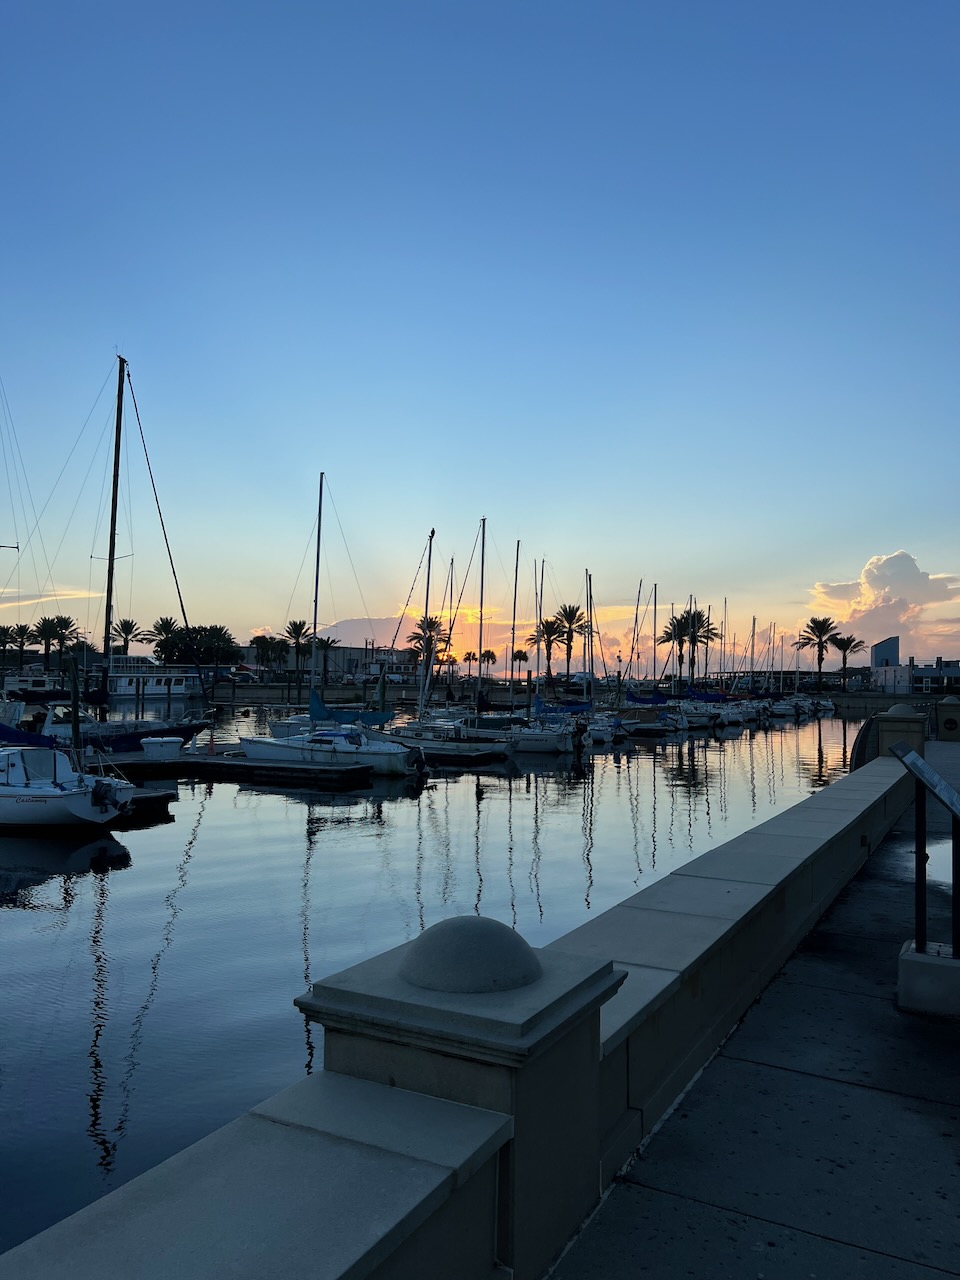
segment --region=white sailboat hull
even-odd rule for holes
[[[46,748],[28,747],[9,747],[0,750],[0,828],[47,827],[64,827],[80,825],[105,825],[116,820],[129,810],[131,796],[137,791],[134,785],[118,778],[98,779],[76,772],[65,753]]]
[[[414,776],[423,769],[422,753],[417,752],[400,743],[375,742],[354,734],[340,736],[307,734],[277,738],[265,736],[251,736],[241,739],[241,748],[248,759],[278,763],[310,763],[349,766],[363,765],[371,768],[376,776]],[[359,742],[351,742],[350,738],[359,738]]]
[[[79,788],[65,794],[45,793],[33,788],[29,794],[6,795],[0,793],[0,827],[15,826],[65,826],[83,824],[103,825],[117,818],[116,810],[94,805],[91,796],[92,788]]]

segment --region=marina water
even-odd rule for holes
[[[339,795],[231,784],[181,784],[171,823],[105,838],[83,835],[69,841],[0,837],[0,1122],[1,1252],[221,1126],[322,1063],[322,1038],[291,1005],[310,981],[415,937],[421,929],[452,915],[476,912],[514,925],[533,946],[544,945],[702,853],[790,806],[845,772],[858,723],[838,719],[603,751],[574,766],[540,758],[476,774],[435,771],[420,792],[393,783]]]

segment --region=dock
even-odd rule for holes
[[[285,761],[280,763],[256,761],[246,758],[235,744],[219,745],[214,753],[202,748],[196,752],[184,751],[172,759],[150,759],[142,752],[116,753],[109,760],[132,782],[168,780],[253,783],[330,791],[352,790],[370,785],[373,777],[372,767],[365,765],[335,765]]]
[[[914,812],[910,807],[615,1181],[606,1197],[550,1275],[555,1280],[630,1280],[647,1275],[663,1280],[709,1280],[765,1276],[783,1280],[840,1277],[850,1280],[937,1280],[960,1275],[960,1020],[903,1014],[896,1007],[898,951],[914,931]],[[928,895],[931,938],[950,937],[950,898],[938,867]],[[953,787],[960,788],[960,744],[927,742],[926,758]],[[941,805],[929,803],[928,835],[945,863],[950,819]]]

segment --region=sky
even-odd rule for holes
[[[899,634],[903,659],[960,658],[960,549],[955,462],[958,392],[960,9],[953,0],[775,3],[764,0],[513,0],[127,4],[56,1],[8,6],[4,24],[0,442],[0,624],[66,612],[95,638],[102,633],[117,354],[128,360],[134,399],[125,396],[115,614],[149,624],[181,610],[171,562],[190,623],[228,626],[240,642],[312,616],[319,475],[325,473],[318,625],[348,643],[389,642],[426,604],[424,551],[433,528],[430,612],[460,599],[454,651],[477,648],[481,520],[485,520],[484,646],[506,647],[516,606],[518,642],[562,603],[585,604],[588,573],[606,665],[626,658],[637,617],[649,658],[655,584],[658,628],[692,600],[727,630],[728,653],[755,632],[779,663],[808,617],[827,615],[868,644]]]

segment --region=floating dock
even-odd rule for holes
[[[373,768],[367,765],[337,765],[290,762],[275,763],[250,760],[241,754],[236,744],[218,745],[214,753],[202,748],[197,751],[184,751],[171,759],[152,759],[142,752],[118,753],[110,757],[111,762],[132,782],[160,779],[235,782],[255,782],[269,785],[303,787],[322,790],[348,790],[369,786],[373,777]]]

